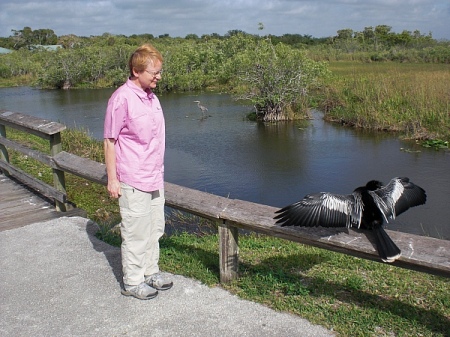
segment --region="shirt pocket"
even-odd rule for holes
[[[140,111],[129,118],[129,127],[130,137],[137,140],[144,140],[148,138],[147,135],[151,127],[151,119],[148,112],[144,111]]]

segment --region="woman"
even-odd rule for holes
[[[129,58],[129,68],[130,76],[126,82],[113,93],[108,102],[104,125],[104,140],[105,160],[108,179],[107,189],[112,198],[119,198],[120,213],[122,218],[121,229],[122,242],[121,249],[124,287],[121,294],[142,299],[150,299],[155,297],[159,290],[168,290],[174,285],[161,274],[158,266],[159,256],[159,239],[163,235],[165,226],[164,209],[164,173],[165,127],[164,116],[159,100],[153,92],[161,78],[163,59],[159,51],[148,43],[138,48]]]

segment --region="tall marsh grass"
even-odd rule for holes
[[[418,64],[334,62],[329,65],[334,75],[330,80],[329,86],[325,90],[323,105],[327,119],[358,127],[376,130],[398,131],[403,133],[405,137],[415,139],[450,139],[450,64]]]

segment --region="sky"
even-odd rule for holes
[[[0,37],[7,37],[13,35],[12,30],[22,30],[25,26],[34,29],[52,29],[57,36],[72,34],[79,36],[97,36],[106,33],[116,35],[151,34],[156,36],[167,34],[172,37],[184,37],[189,34],[203,35],[216,33],[222,35],[233,30],[239,30],[250,34],[267,35],[300,34],[319,38],[323,37],[336,36],[338,30],[350,28],[355,31],[363,31],[365,27],[384,25],[392,27],[392,32],[400,33],[404,30],[411,31],[419,30],[424,35],[432,34],[433,38],[450,40],[450,0],[444,0],[259,0],[174,0],[170,1],[142,0],[102,0],[98,1],[86,0],[73,1],[59,0],[0,0]],[[264,30],[258,30],[261,23]]]

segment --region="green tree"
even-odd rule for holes
[[[238,35],[247,35],[247,33],[243,32],[245,31],[234,29],[236,30],[229,30],[226,34],[225,36],[228,37],[230,37]]]
[[[353,30],[348,28],[346,29],[342,29],[337,31],[337,39],[348,40],[346,39],[351,39],[353,36]]]
[[[363,33],[364,39],[366,43],[372,43],[375,36],[375,34],[374,30],[372,26],[369,26],[364,28]]]
[[[377,51],[379,47],[382,47],[380,45],[386,44],[389,40],[389,36],[392,28],[391,26],[383,25],[377,25],[374,30],[375,40],[375,48]]]
[[[21,30],[12,30],[13,34],[12,36],[14,43],[14,44],[13,48],[17,50],[24,47],[29,45],[32,44],[32,29],[29,27],[25,27]]]
[[[33,45],[53,45],[57,43],[57,36],[52,29],[38,29],[33,31],[30,27],[25,27],[21,30],[12,30],[13,34],[12,38],[14,42],[14,49],[19,49],[24,47],[29,48]]]
[[[82,39],[75,35],[71,34],[69,35],[64,35],[59,37],[57,43],[58,44],[62,45],[65,49],[80,47],[83,45]]]
[[[32,40],[33,44],[42,45],[53,45],[57,44],[57,36],[52,29],[37,29],[39,30],[34,30],[32,33]]]
[[[337,31],[337,35],[334,39],[334,46],[339,49],[344,51],[347,53],[353,53],[361,48],[361,44],[358,41],[358,33],[355,33],[352,29],[346,28],[347,29],[342,29]],[[355,36],[356,38],[353,37]]]
[[[269,121],[274,121],[294,119],[298,117],[298,106],[305,108],[305,98],[309,90],[320,84],[320,79],[328,73],[328,69],[325,63],[312,61],[305,56],[303,52],[280,43],[274,46],[269,39],[260,39],[253,48],[248,48],[245,53],[236,58],[238,70],[238,85],[234,96],[238,99],[248,100],[254,105],[258,120]]]
[[[198,35],[194,34],[187,34],[185,37],[186,40],[197,40],[199,39]]]

